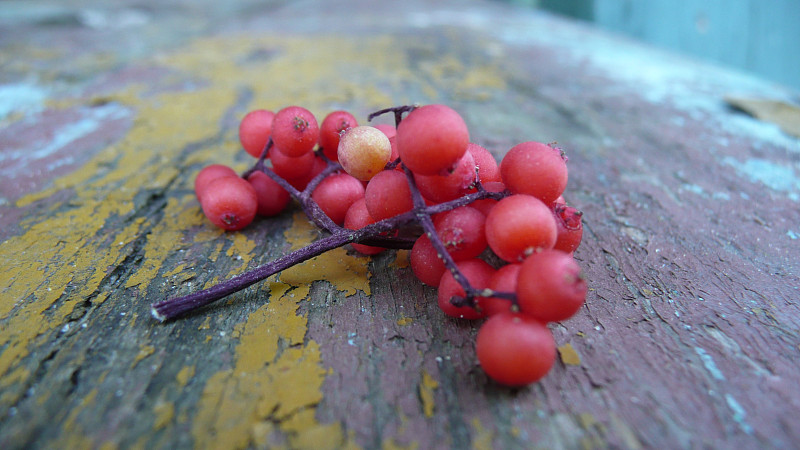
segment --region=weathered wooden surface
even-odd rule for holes
[[[118,2],[93,8],[4,1],[0,15],[0,225],[2,268],[0,286],[0,447],[362,447],[366,448],[793,447],[800,445],[799,319],[800,145],[795,137],[725,106],[726,96],[792,100],[796,93],[531,12],[481,2],[372,2],[351,0],[327,2],[191,4]],[[571,157],[567,200],[585,212],[586,234],[577,255],[592,287],[586,305],[574,319],[552,327],[562,353],[554,369],[541,383],[516,391],[488,382],[473,357],[475,325],[444,318],[435,305],[435,293],[414,280],[401,251],[367,259],[336,251],[249,289],[201,313],[163,325],[149,318],[152,301],[204,287],[276,257],[317,236],[296,213],[259,221],[240,234],[222,234],[203,219],[191,189],[194,174],[206,163],[227,163],[241,169],[250,161],[237,145],[236,122],[248,109],[301,104],[320,114],[344,107],[362,116],[382,106],[411,103],[447,102],[465,115],[474,137],[498,156],[519,140],[559,141]]]

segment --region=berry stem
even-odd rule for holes
[[[331,250],[352,243],[370,242],[380,234],[400,227],[413,221],[415,216],[412,211],[401,215],[372,224],[358,230],[351,230],[340,228],[334,233],[259,267],[211,287],[188,295],[167,300],[153,304],[151,310],[153,317],[162,322],[167,321],[214,302],[243,289],[276,273]]]

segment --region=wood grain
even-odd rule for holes
[[[145,9],[124,2],[97,10],[106,23],[67,1],[59,11],[31,11],[1,35],[0,87],[4,93],[0,118],[1,223],[0,324],[0,448],[60,447],[213,448],[596,448],[796,447],[800,440],[794,417],[800,412],[799,359],[800,145],[796,138],[725,105],[729,96],[786,100],[795,94],[758,80],[621,40],[586,27],[491,2],[385,3],[344,0],[263,4],[238,2],[192,9],[165,1]],[[570,181],[565,198],[585,213],[585,240],[576,255],[591,286],[586,305],[574,318],[552,327],[560,350],[557,365],[541,383],[514,391],[489,382],[474,359],[476,324],[447,319],[437,310],[434,291],[415,281],[402,250],[364,259],[341,249],[296,267],[184,319],[160,325],[148,315],[151,302],[204,287],[271,260],[320,236],[296,211],[256,223],[241,233],[221,233],[204,219],[192,192],[193,177],[205,164],[224,163],[243,170],[252,160],[238,147],[237,122],[249,109],[300,104],[320,114],[347,108],[360,118],[384,106],[415,103],[448,103],[464,115],[473,138],[499,157],[521,140],[557,141],[569,155]]]

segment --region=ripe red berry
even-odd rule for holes
[[[201,202],[203,212],[210,221],[219,227],[229,231],[233,231],[242,229],[252,222],[257,212],[258,202],[256,191],[250,183],[237,176],[228,176],[215,179],[209,183],[203,194]]]
[[[444,175],[414,175],[417,186],[421,194],[427,199],[435,203],[441,203],[458,198],[469,192],[473,185],[477,177],[474,159],[470,153],[465,153],[456,163],[452,171]]]
[[[565,159],[559,149],[548,145],[536,142],[526,142],[517,145],[510,150],[501,161],[500,168],[503,183],[513,193],[519,193],[534,196],[549,205],[556,201],[567,186],[568,173]]]
[[[495,271],[489,281],[489,288],[497,292],[516,293],[518,275],[522,264],[507,264]],[[492,316],[504,312],[509,312],[512,308],[512,302],[508,299],[496,297],[481,297],[477,299],[478,301],[478,307],[488,316]]]
[[[363,197],[353,203],[347,211],[344,221],[344,227],[353,230],[357,230],[375,222],[368,212]],[[379,253],[386,249],[380,247],[371,246],[355,243],[353,243],[352,246],[355,250],[365,255],[374,255]]]
[[[313,190],[312,198],[319,206],[326,215],[335,223],[341,225],[343,224],[347,211],[354,202],[364,197],[364,186],[360,181],[348,174],[344,173],[339,173],[327,177]]]
[[[294,179],[303,178],[311,172],[314,167],[316,157],[314,152],[307,152],[297,157],[287,156],[281,149],[276,147],[271,151],[270,156],[273,171],[284,179]]]
[[[430,286],[438,286],[446,269],[444,263],[433,246],[429,238],[423,234],[415,242],[409,255],[410,266],[415,276],[423,283]]]
[[[371,216],[378,221],[404,213],[413,209],[413,203],[411,192],[406,177],[404,173],[392,170],[384,170],[374,176],[366,186],[365,195],[366,206]]]
[[[479,330],[476,339],[476,353],[481,366],[488,376],[499,383],[510,386],[524,386],[537,381],[546,375],[555,362],[556,348],[552,333],[544,324],[532,317],[521,313],[504,312],[490,317]]]
[[[439,175],[447,172],[465,153],[470,138],[466,124],[458,113],[447,106],[434,104],[420,107],[415,109],[398,125],[396,138],[399,154],[404,164],[413,172],[424,175]]]
[[[557,232],[557,239],[554,248],[568,253],[574,252],[579,247],[582,237],[582,213],[578,210],[563,203],[556,202],[553,206],[554,216],[556,218]]]
[[[456,306],[451,303],[451,298],[455,296],[463,297],[465,292],[461,285],[458,283],[451,272],[446,270],[442,276],[438,288],[438,304],[442,311],[446,314],[452,317],[466,319],[478,319],[486,316],[483,312],[475,308],[467,306]],[[489,264],[479,258],[474,258],[456,262],[456,265],[461,273],[467,280],[472,287],[478,289],[483,289],[487,287],[494,270]]]
[[[587,284],[581,276],[581,269],[570,254],[557,250],[546,250],[532,255],[523,262],[519,274],[517,288],[518,303],[521,311],[543,321],[551,322],[565,320],[574,315],[584,303],[587,293]]]
[[[319,135],[319,128],[316,120],[313,114],[306,109],[298,106],[291,106],[278,111],[275,115],[272,126],[272,137],[275,145],[283,151],[287,156],[298,157],[312,150],[318,141]]]
[[[536,198],[526,195],[512,195],[501,200],[492,208],[487,217],[486,224],[486,235],[489,246],[500,258],[508,262],[519,262],[529,255],[540,250],[552,248],[556,241],[557,233],[555,219],[550,208]]]
[[[485,231],[485,216],[477,210],[469,206],[464,206],[436,215],[434,222],[436,232],[450,255],[456,261],[474,258],[481,254],[487,246]]]
[[[202,195],[210,182],[217,178],[228,176],[238,176],[234,170],[227,166],[219,164],[213,164],[203,168],[197,175],[194,182],[194,188],[198,201],[202,201]]]
[[[326,116],[320,125],[319,143],[326,157],[334,161],[338,161],[338,148],[341,134],[347,129],[358,126],[356,118],[350,113],[346,111],[334,111]]]
[[[244,149],[251,155],[256,158],[260,157],[271,134],[272,124],[275,114],[268,110],[260,109],[249,112],[241,121],[239,127],[239,139]]]
[[[282,212],[288,204],[290,200],[290,196],[287,191],[271,178],[261,171],[256,171],[248,176],[247,181],[252,185],[256,192],[258,205],[257,208],[257,214],[263,216],[273,216]]]
[[[475,164],[478,168],[478,174],[479,178],[482,183],[495,182],[501,182],[501,177],[499,167],[497,162],[492,154],[488,150],[483,147],[473,143],[469,143],[467,148],[468,152],[474,157]]]

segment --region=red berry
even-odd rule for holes
[[[414,175],[417,186],[420,192],[425,198],[437,203],[441,203],[458,198],[469,192],[473,185],[477,177],[475,169],[475,164],[474,159],[470,153],[465,153],[456,163],[452,172],[442,175]]]
[[[438,286],[446,269],[443,261],[438,255],[429,238],[424,234],[418,238],[413,246],[409,256],[410,267],[417,278],[425,284],[436,287]]]
[[[213,164],[208,166],[207,166],[200,171],[195,178],[194,185],[194,190],[199,201],[202,201],[202,195],[210,182],[217,178],[227,176],[231,176],[235,177],[239,175],[231,168],[227,166],[219,164]]]
[[[272,123],[275,115],[272,111],[262,109],[249,112],[241,121],[239,127],[239,139],[244,149],[251,155],[256,158],[260,157],[271,135]]]
[[[518,275],[522,264],[507,264],[494,272],[489,282],[489,288],[497,292],[516,293]],[[480,297],[478,300],[478,307],[488,316],[492,316],[504,312],[511,311],[512,304],[511,300],[497,297]]]
[[[492,250],[502,259],[509,262],[519,262],[529,255],[540,250],[552,248],[556,241],[557,233],[555,219],[551,210],[546,205],[536,198],[526,195],[512,195],[501,200],[492,208],[487,217],[486,224],[486,235],[488,243]]]
[[[318,140],[319,136],[319,128],[316,120],[313,114],[306,109],[298,106],[291,106],[278,111],[275,115],[272,126],[272,136],[275,146],[279,148],[288,156],[297,157],[301,156],[305,153],[312,151]]]
[[[273,216],[282,212],[288,204],[290,200],[290,196],[288,192],[270,177],[261,171],[256,171],[248,176],[247,181],[252,185],[256,192],[258,204],[257,209],[257,214],[263,216]]]
[[[252,222],[257,212],[258,202],[256,191],[250,183],[237,176],[228,176],[215,179],[209,183],[203,194],[201,203],[204,213],[209,220],[219,227],[229,231],[233,231],[242,229]]]
[[[521,311],[543,321],[549,322],[566,320],[577,312],[585,301],[587,293],[587,283],[582,279],[580,268],[570,254],[557,250],[547,250],[532,255],[523,262],[519,274],[517,288],[518,303]]]
[[[399,154],[404,164],[413,172],[424,175],[438,175],[448,172],[464,154],[470,138],[466,124],[458,113],[447,106],[434,104],[420,107],[415,109],[398,125],[396,138]]]
[[[273,171],[284,179],[295,179],[302,178],[309,174],[314,167],[316,158],[314,152],[308,152],[296,157],[286,155],[281,149],[276,147],[271,151],[270,156]]]
[[[312,199],[317,203],[324,213],[330,217],[333,222],[340,225],[343,224],[347,211],[354,202],[364,197],[364,186],[360,181],[348,174],[344,173],[339,173],[326,177],[316,188],[312,194]]]
[[[410,189],[405,174],[401,172],[390,170],[384,170],[374,176],[366,186],[365,195],[366,206],[371,216],[378,221],[404,213],[412,210],[413,206],[413,202]]]
[[[526,142],[517,145],[510,150],[501,161],[500,168],[503,183],[513,193],[519,193],[534,196],[548,205],[556,201],[563,192],[567,185],[568,173],[565,159],[562,155],[561,150],[538,142]]]
[[[579,247],[582,237],[582,213],[574,207],[570,207],[563,203],[556,202],[553,206],[557,229],[557,239],[554,248],[568,253],[574,252]]]
[[[488,376],[499,383],[510,386],[523,386],[538,381],[547,374],[554,363],[556,354],[556,346],[551,332],[545,325],[534,318],[524,314],[505,312],[490,317],[479,330],[476,340],[476,351],[479,362]]]
[[[344,221],[344,227],[353,230],[357,230],[375,222],[368,212],[363,197],[353,203],[347,211]],[[365,255],[374,255],[382,252],[385,248],[353,243],[352,246],[355,250]]]
[[[458,307],[451,303],[451,298],[455,296],[463,297],[465,292],[461,285],[457,282],[453,275],[450,271],[445,271],[439,283],[438,290],[438,304],[442,311],[446,314],[452,317],[466,319],[479,319],[486,315],[482,312],[475,308],[467,306]],[[472,287],[478,289],[483,289],[488,287],[489,280],[494,271],[490,265],[481,259],[474,258],[457,262],[456,265],[461,273],[467,280]]]
[[[326,157],[334,161],[338,161],[338,148],[341,134],[348,129],[359,125],[355,117],[347,111],[334,111],[326,116],[323,120],[320,126],[319,143]]]
[[[436,215],[434,222],[436,232],[445,247],[454,260],[458,261],[477,257],[486,249],[487,245],[485,234],[485,216],[477,210],[468,206],[464,206]]]
[[[467,148],[468,152],[474,157],[475,164],[478,168],[478,175],[481,183],[496,182],[500,182],[501,180],[500,172],[498,164],[493,155],[485,148],[473,143],[469,143]]]

